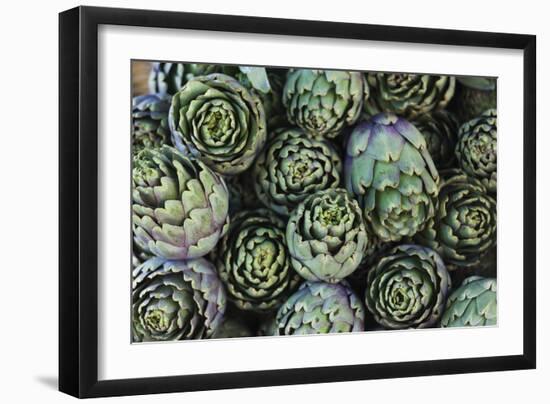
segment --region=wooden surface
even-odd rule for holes
[[[133,96],[141,95],[149,93],[148,86],[148,79],[151,68],[151,62],[133,61],[131,66],[132,82],[132,90]]]

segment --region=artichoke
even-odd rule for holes
[[[471,76],[467,77],[457,77],[459,84],[453,103],[453,108],[456,112],[461,123],[468,121],[480,115],[485,111],[489,109],[493,109],[497,107],[497,93],[496,91],[497,83],[495,78],[476,77]]]
[[[363,107],[364,99],[368,97],[368,89],[362,73],[328,70],[297,69],[289,71],[283,91],[283,103],[286,108],[288,121],[292,124],[299,126],[312,136],[320,136],[328,138],[335,138],[346,127],[354,124],[360,116]]]
[[[456,79],[451,76],[397,73],[367,73],[366,76],[370,92],[370,96],[365,104],[365,111],[369,117],[382,112],[392,112],[407,119],[413,119],[422,114],[435,110],[443,109],[450,103],[455,91]]]
[[[253,170],[255,190],[259,200],[267,207],[284,216],[288,216],[295,207],[308,196],[316,191],[339,187],[341,180],[342,162],[335,149],[326,141],[322,139],[311,139],[300,129],[295,129],[279,129],[271,136],[271,140],[256,161]]]
[[[453,114],[443,110],[438,110],[421,115],[411,123],[422,133],[426,141],[428,150],[437,169],[442,169],[450,167],[455,163],[455,147],[457,142],[458,126],[458,122]]]
[[[204,64],[165,63],[158,63],[153,63],[149,78],[149,89],[151,93],[155,93],[168,94],[172,95],[178,92],[185,83],[195,77],[215,73],[221,71],[222,67],[218,65]]]
[[[396,247],[381,258],[375,266],[370,269],[367,278],[367,288],[365,294],[365,300],[367,307],[379,324],[389,329],[424,328],[436,325],[443,313],[448,292],[451,286],[451,279],[443,261],[434,250],[422,246],[405,244]]]
[[[235,175],[249,168],[253,161],[264,145],[266,138],[266,124],[264,110],[260,99],[232,77],[222,74],[213,74],[205,76],[197,77],[187,82],[183,88],[173,97],[169,115],[169,122],[174,145],[181,150],[189,150],[216,171],[224,175]]]
[[[362,260],[368,243],[368,238],[360,207],[357,202],[349,197],[345,189],[330,189],[315,193],[302,202],[292,213],[286,228],[286,238],[293,268],[306,280],[336,283],[351,274],[358,267]]]
[[[184,261],[169,261],[156,257],[147,261],[133,271],[132,314],[133,341],[138,342],[210,338],[222,322],[226,306],[226,297],[225,292],[212,264],[203,258]]]
[[[171,147],[165,146],[159,149],[144,149],[134,157],[132,175],[133,179],[132,200],[134,241],[143,252],[169,259],[188,259],[206,255],[216,244],[226,231],[228,226],[228,191],[222,178],[212,171],[201,161],[188,157]]]
[[[320,282],[305,282],[278,310],[276,318],[278,335],[295,335],[352,332],[364,331],[365,310],[361,301],[349,287],[344,282],[337,284],[332,284]]]
[[[226,338],[249,337],[255,336],[254,335],[248,326],[243,320],[238,317],[228,317],[226,316],[220,326],[216,330],[212,336],[213,339]]]
[[[158,147],[164,145],[170,145],[170,131],[168,125],[168,112],[170,107],[171,99],[170,95],[154,94],[150,94],[134,97],[132,101],[133,148],[134,154],[142,149]]]
[[[424,230],[416,235],[415,239],[418,243],[431,247],[439,253],[447,264],[449,270],[471,267],[478,265],[482,256],[496,244],[497,227],[496,204],[495,200],[487,194],[485,187],[477,180],[456,169],[446,170],[441,173],[443,179],[439,195],[439,205],[435,216],[430,221]]]
[[[239,212],[233,217],[229,230],[213,254],[219,274],[227,289],[229,298],[239,309],[258,312],[272,310],[279,306],[297,286],[299,278],[290,265],[290,261],[287,250],[283,221],[266,209]]]
[[[434,214],[437,201],[439,176],[428,150],[425,139],[419,131],[406,120],[391,113],[382,113],[356,126],[347,140],[344,170],[344,176],[347,190],[358,199],[370,228],[381,241],[397,241],[404,237],[412,236],[422,229]]]
[[[441,321],[441,327],[454,327],[477,326],[496,325],[497,321],[497,283],[496,279],[473,276],[464,280],[461,286],[454,291],[449,297],[446,308]]]
[[[463,124],[459,129],[458,142],[456,148],[456,154],[460,167],[469,175],[480,180],[487,189],[492,193],[496,193],[497,185],[497,114],[495,109],[486,110],[482,115]]]

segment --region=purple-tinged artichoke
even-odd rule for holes
[[[410,120],[428,112],[445,108],[451,100],[455,91],[456,79],[451,76],[445,76],[422,74],[392,73],[366,73],[367,80],[371,94],[365,104],[365,110],[368,116],[373,116],[381,112],[391,112]]]
[[[210,252],[228,228],[228,191],[222,178],[211,170],[201,161],[188,157],[171,147],[164,146],[159,149],[144,149],[135,156],[132,173],[133,181],[132,200],[134,241],[143,252],[169,259],[187,259],[201,257]]]
[[[368,308],[378,323],[388,329],[423,328],[431,327],[437,324],[443,313],[447,296],[451,286],[451,279],[443,261],[435,251],[418,245],[400,245],[383,256],[370,270],[367,277],[367,288],[365,294],[365,301]]]
[[[329,189],[312,194],[299,205],[292,213],[286,226],[286,236],[292,267],[305,279],[311,281],[322,281],[330,283],[337,283],[355,271],[361,262],[369,242],[367,232],[359,205],[344,189]]]
[[[213,258],[219,274],[227,289],[229,298],[240,310],[263,312],[276,309],[298,285],[299,277],[291,268],[285,236],[285,223],[269,210],[261,208],[256,210],[240,212],[231,218],[231,224],[227,233],[223,238],[213,253]]]
[[[487,192],[481,182],[457,169],[441,171],[442,181],[439,196],[439,204],[435,216],[429,222],[423,231],[415,235],[415,241],[423,245],[428,246],[437,251],[447,264],[449,270],[454,270],[458,268],[471,268],[477,266],[485,254],[496,244],[497,228],[497,222],[496,201]]]
[[[266,125],[264,109],[260,99],[232,77],[222,74],[213,74],[197,77],[189,81],[173,96],[169,116],[169,123],[172,134],[172,143],[180,150],[188,150],[214,170],[223,175],[235,175],[248,169],[266,142]]]
[[[492,193],[496,193],[497,187],[497,115],[496,110],[492,109],[486,111],[481,115],[463,124],[459,129],[458,142],[456,148],[456,154],[460,167],[469,175],[481,181],[486,188]]]
[[[344,176],[347,190],[356,197],[362,207],[365,219],[372,230],[381,241],[398,241],[403,238],[412,236],[422,229],[434,214],[437,201],[439,177],[436,168],[428,151],[426,141],[421,133],[408,121],[390,113],[383,113],[357,125],[347,140],[344,170]]]
[[[222,323],[226,305],[226,297],[224,289],[212,264],[203,258],[184,261],[169,261],[156,257],[148,260],[133,271],[132,316],[133,342],[164,341],[210,338]]]
[[[257,159],[253,169],[254,185],[257,196],[263,205],[284,216],[288,216],[297,205],[314,192],[340,186],[342,171],[342,162],[337,152],[329,142],[322,139],[310,139],[301,129],[295,128],[293,129],[280,129],[275,131],[267,146]]]
[[[276,319],[278,335],[298,335],[355,332],[364,331],[365,309],[361,301],[345,283],[332,284],[321,282],[306,282],[279,308]]]
[[[286,108],[288,121],[292,124],[298,126],[307,132],[310,136],[317,137],[333,138],[339,135],[344,128],[354,124],[360,116],[365,98],[368,98],[368,87],[362,73],[344,71],[326,70],[297,69],[289,71],[283,93],[283,103]]]

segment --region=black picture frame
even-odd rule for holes
[[[59,179],[60,183],[59,200],[59,390],[80,398],[299,384],[494,371],[536,368],[536,151],[536,36],[526,35],[312,21],[143,10],[80,7],[59,13]],[[358,365],[258,371],[99,381],[98,376],[98,146],[97,138],[98,121],[98,28],[99,24],[186,29],[399,42],[518,49],[523,51],[524,66],[523,123],[524,208],[523,327],[523,351],[521,355]]]

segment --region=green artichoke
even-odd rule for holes
[[[496,279],[484,278],[477,276],[473,276],[464,280],[461,286],[457,289],[449,296],[446,308],[441,321],[441,327],[456,327],[496,325],[497,321],[497,283]]]
[[[362,73],[330,70],[297,69],[289,71],[283,91],[283,103],[286,108],[288,121],[292,124],[299,126],[312,136],[321,136],[327,138],[333,138],[339,135],[344,128],[354,124],[360,116],[364,101],[368,96],[368,89]]]
[[[496,244],[497,227],[496,204],[495,200],[487,194],[485,187],[477,180],[456,169],[442,171],[441,174],[443,179],[439,195],[439,205],[435,215],[423,231],[415,235],[416,242],[431,247],[439,253],[447,264],[449,270],[471,267],[478,265],[482,256]]]
[[[421,246],[404,244],[396,247],[381,258],[376,265],[371,268],[367,277],[367,287],[365,295],[365,300],[367,307],[379,324],[388,329],[425,328],[436,325],[443,313],[448,292],[451,286],[451,279],[443,261],[435,251]]]
[[[425,139],[427,144],[428,150],[437,169],[442,169],[450,167],[455,164],[455,147],[457,142],[458,126],[458,122],[453,114],[443,110],[438,110],[421,115],[411,123],[421,132]]]
[[[219,74],[197,77],[187,82],[183,88],[173,97],[169,115],[169,122],[174,145],[181,150],[189,150],[214,170],[224,175],[235,175],[249,168],[253,161],[264,145],[266,138],[266,125],[264,109],[259,98],[230,76]]]
[[[201,161],[188,157],[171,147],[164,146],[159,149],[144,149],[134,157],[132,175],[133,179],[132,200],[134,241],[143,252],[169,259],[187,259],[203,256],[210,252],[228,228],[228,191],[222,178],[211,170]]]
[[[216,330],[212,336],[213,339],[226,338],[251,337],[255,335],[253,333],[248,326],[243,320],[238,317],[228,317],[226,316],[220,326]]]
[[[272,310],[279,306],[295,288],[299,281],[299,277],[292,269],[287,251],[286,240],[284,232],[284,222],[267,209],[238,212],[233,218],[229,230],[213,254],[219,274],[227,289],[229,298],[239,309],[258,312]]]
[[[311,139],[300,129],[295,129],[279,129],[272,134],[270,142],[255,162],[253,173],[255,190],[259,200],[267,207],[284,216],[288,216],[295,207],[308,196],[316,191],[339,187],[341,180],[342,162],[335,149],[326,141],[322,139]]]
[[[486,110],[482,115],[463,124],[459,130],[458,141],[455,152],[460,166],[467,174],[481,181],[486,188],[492,193],[496,193],[497,185],[497,114],[495,109]]]
[[[389,73],[367,73],[366,76],[370,92],[370,96],[365,104],[365,111],[369,117],[382,112],[392,112],[407,119],[413,119],[421,115],[434,110],[444,109],[450,103],[455,91],[456,79],[451,76],[430,75],[424,74]]]
[[[349,197],[345,189],[330,189],[315,193],[303,201],[292,213],[286,227],[286,238],[293,268],[306,280],[336,283],[354,272],[361,262],[368,244],[368,238],[360,207],[357,202]]]
[[[296,335],[353,332],[364,331],[365,310],[361,301],[349,287],[344,282],[337,284],[332,284],[320,282],[305,282],[278,310],[276,319],[278,335]]]
[[[471,76],[467,77],[458,77],[457,80],[459,83],[455,97],[453,101],[453,108],[456,112],[460,122],[463,123],[479,116],[485,111],[489,109],[495,109],[497,106],[497,93],[496,91],[497,83],[495,78],[476,77]]]
[[[169,94],[172,95],[176,93],[182,88],[185,83],[195,77],[219,72],[223,69],[220,65],[202,64],[167,63],[157,63],[153,63],[149,78],[149,89],[151,93]]]
[[[133,129],[132,134],[133,152],[136,153],[145,148],[153,148],[171,144],[170,137],[170,131],[168,125],[168,113],[171,101],[171,96],[159,94],[150,94],[134,97],[132,101],[132,121]]]
[[[426,141],[420,132],[406,120],[391,113],[383,113],[373,117],[369,121],[358,124],[351,133],[347,141],[345,158],[344,175],[347,190],[358,199],[370,228],[381,241],[398,241],[404,237],[412,236],[422,229],[434,214],[437,201],[439,176],[427,148]]]
[[[138,342],[210,338],[222,322],[226,306],[226,297],[225,292],[212,264],[203,258],[184,261],[169,261],[156,257],[147,261],[133,271],[132,314],[133,341]]]

